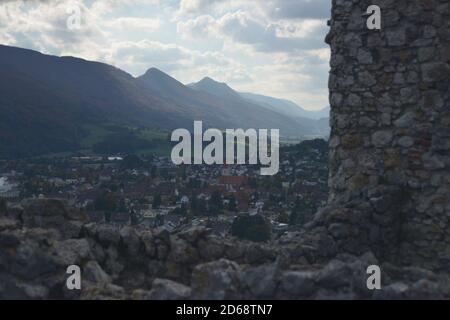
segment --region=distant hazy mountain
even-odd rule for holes
[[[328,107],[322,109],[317,111],[312,111],[306,110],[289,100],[273,98],[273,97],[250,93],[240,93],[241,96],[248,100],[266,107],[272,110],[291,116],[306,118],[318,119],[322,118],[329,117],[330,108]]]
[[[263,109],[269,110],[278,114],[288,117],[290,121],[296,122],[299,127],[303,129],[304,135],[309,135],[328,136],[330,128],[328,123],[329,111],[329,107],[318,111],[309,111],[305,110],[291,101],[250,93],[240,93],[234,90],[224,83],[217,82],[210,78],[206,77],[199,82],[190,84],[188,86],[198,91],[210,94],[220,98],[224,101],[230,101],[234,107],[248,103],[259,106],[258,113],[258,119],[264,113]],[[240,109],[235,111],[240,113]]]
[[[299,137],[309,134],[316,129],[308,124],[303,124],[282,113],[271,110],[251,101],[246,100],[226,84],[217,82],[210,78],[205,78],[197,83],[185,86],[178,81],[159,70],[153,68],[137,79],[147,86],[149,91],[162,98],[167,102],[177,105],[181,105],[193,111],[192,117],[199,120],[203,120],[207,126],[214,126],[222,129],[229,128],[279,128],[282,135],[292,137]]]
[[[75,151],[86,147],[85,140],[96,141],[106,126],[119,127],[146,127],[167,130],[178,128],[191,128],[194,120],[204,120],[205,126],[221,128],[281,128],[281,134],[287,137],[297,137],[317,134],[321,131],[316,124],[292,117],[284,111],[278,110],[243,97],[225,84],[206,78],[190,87],[186,86],[164,73],[154,68],[148,70],[143,76],[136,78],[121,70],[106,64],[70,57],[60,57],[45,55],[35,51],[0,45],[0,158],[30,156],[56,152]],[[143,141],[137,141],[138,146]]]
[[[218,82],[208,77],[206,77],[197,83],[193,83],[188,86],[198,91],[203,91],[220,97],[227,98],[239,99],[240,95],[232,89],[225,83]]]
[[[316,127],[318,131],[320,136],[329,137],[331,128],[330,125],[330,118],[327,114],[327,117],[321,118],[316,121],[317,126]],[[329,112],[328,113],[329,115]]]

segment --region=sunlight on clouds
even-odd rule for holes
[[[193,39],[198,38],[210,37],[227,39],[234,42],[251,45],[256,51],[277,52],[295,51],[320,48],[324,46],[322,35],[325,29],[326,21],[318,20],[307,20],[299,22],[288,23],[287,21],[272,23],[254,18],[251,14],[245,11],[236,11],[238,12],[228,13],[217,19],[207,15],[200,16],[193,19],[178,22],[177,26],[177,30],[180,36]]]
[[[215,5],[221,2],[223,0],[181,0],[180,3],[180,7],[178,12],[177,13],[178,16],[186,15],[191,14],[196,14],[202,12],[206,12],[209,10]]]
[[[221,53],[215,52],[202,52],[194,50],[190,50],[174,44],[166,44],[154,41],[147,40],[143,40],[139,42],[131,42],[127,41],[115,43],[112,48],[110,59],[114,61],[118,61],[117,65],[129,71],[135,76],[142,75],[151,65],[167,72],[182,82],[187,83],[198,81],[206,75],[217,78],[219,80],[227,80],[248,79],[244,65],[240,64],[233,60],[226,57]]]
[[[324,24],[326,24],[326,21],[314,19],[306,19],[299,21],[288,21],[284,20],[276,23],[276,36],[283,38],[306,38],[312,34],[314,34],[319,29],[323,28]]]
[[[161,20],[159,19],[140,18],[132,17],[121,17],[116,19],[108,21],[103,21],[103,26],[112,29],[124,30],[133,29],[139,29],[149,31],[153,31],[158,30],[161,26]]]
[[[90,11],[100,16],[113,12],[118,9],[125,7],[130,7],[142,5],[147,4],[154,5],[158,5],[165,0],[93,0],[90,7]],[[84,2],[79,0],[74,1],[79,1]],[[88,2],[90,1],[83,1]]]
[[[213,37],[216,32],[216,20],[212,16],[206,15],[196,17],[195,19],[190,19],[186,21],[179,21],[177,24],[177,33],[182,37],[188,39],[195,39],[207,37]]]
[[[330,48],[321,48],[323,49],[310,50],[305,53],[307,56],[311,57],[315,57],[321,60],[322,62],[327,64],[328,65],[331,55],[331,53]]]

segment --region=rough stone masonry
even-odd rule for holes
[[[449,270],[450,264],[450,0],[333,0],[331,30],[326,40],[331,47],[331,69],[329,83],[331,110],[330,167],[330,206],[319,215],[316,225],[326,226],[338,244],[338,250],[357,252],[370,248],[381,259],[407,265],[422,266],[437,270]],[[370,5],[377,5],[381,8],[382,30],[369,30],[366,25],[367,18],[364,14]]]

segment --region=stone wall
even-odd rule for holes
[[[389,263],[382,263],[369,251],[360,256],[338,253],[330,260],[318,264],[318,255],[326,252],[320,247],[304,246],[294,239],[284,239],[284,243],[257,244],[229,238],[223,239],[211,235],[206,228],[196,227],[174,233],[161,230],[146,230],[127,226],[119,228],[106,224],[88,223],[83,213],[68,207],[60,200],[44,199],[25,201],[21,205],[0,210],[0,299],[152,299],[161,300],[184,299],[334,299],[397,299],[450,298],[450,275],[438,274],[416,267],[400,268]],[[382,269],[383,290],[368,290],[366,285],[367,277],[366,268],[373,264],[379,264]],[[74,264],[79,266],[81,271],[81,290],[68,290],[66,284],[68,278],[67,267]],[[318,233],[319,238],[324,234]]]
[[[378,252],[380,257],[404,264],[417,264],[436,269],[450,267],[450,33],[450,0],[333,0],[331,30],[326,40],[331,46],[331,69],[329,81],[331,110],[330,167],[330,204],[344,204],[338,207],[347,218],[336,218],[336,210],[328,210],[327,216],[334,215],[330,223],[340,223],[344,220],[354,220],[350,232],[360,246],[371,248]],[[378,5],[381,9],[382,25],[380,30],[369,30],[366,25],[367,18],[364,14],[370,5]],[[343,241],[347,247],[350,243]]]

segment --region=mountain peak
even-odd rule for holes
[[[153,86],[159,87],[161,90],[161,86],[176,86],[178,87],[183,85],[177,80],[159,69],[153,67],[145,71],[147,72],[138,78],[139,79],[144,81],[148,84],[150,84]]]
[[[196,83],[191,84],[190,87],[191,87],[199,91],[203,91],[214,95],[223,97],[226,96],[230,96],[237,97],[239,96],[237,92],[235,91],[225,83],[221,82],[219,82],[209,77],[204,77],[203,79]]]
[[[141,77],[157,77],[159,78],[164,77],[168,77],[168,75],[159,69],[154,67],[152,67],[148,69]]]
[[[205,77],[197,83],[204,83],[219,84],[224,84],[226,83],[219,82],[207,76]]]

